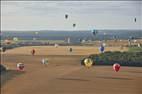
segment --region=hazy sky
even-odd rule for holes
[[[142,29],[142,1],[2,1],[1,6],[1,29],[4,30],[77,30],[79,29],[83,30],[85,29],[89,30],[94,28],[97,29]],[[72,24],[76,22],[76,26],[77,27],[73,28]],[[65,19],[65,14],[69,15],[68,19]],[[134,21],[135,17],[137,18],[137,22]]]

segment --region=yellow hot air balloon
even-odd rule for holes
[[[85,66],[88,68],[90,68],[93,64],[93,60],[89,58],[86,58],[84,61]]]

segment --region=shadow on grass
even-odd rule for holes
[[[78,81],[90,81],[88,80],[76,78],[58,78],[57,79],[61,80],[65,80]]]
[[[26,72],[22,71],[24,72],[20,71],[14,70],[8,70],[4,72],[3,71],[0,75],[1,77],[0,81],[1,79],[0,83],[1,87],[5,84],[10,80],[17,76],[22,74]]]
[[[115,77],[111,77],[101,76],[97,76],[96,78],[109,79],[122,80],[131,80],[133,79],[125,78]]]

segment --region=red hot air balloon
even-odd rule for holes
[[[117,72],[120,70],[120,64],[116,63],[113,65],[113,70]]]
[[[31,52],[31,53],[34,57],[35,53],[35,49],[34,48]]]

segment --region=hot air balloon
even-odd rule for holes
[[[35,32],[36,35],[38,35],[38,32]]]
[[[35,53],[35,49],[32,49],[31,53],[34,57]]]
[[[136,23],[136,18],[134,20]]]
[[[55,43],[54,47],[55,45],[55,48],[58,48],[59,45]]]
[[[68,50],[71,52],[74,50],[71,48]]]
[[[102,54],[104,52],[105,48],[102,44],[99,48],[99,50]]]
[[[116,73],[117,72],[120,70],[120,64],[116,63],[114,64],[113,65],[113,69]]]
[[[24,71],[25,66],[24,65],[23,63],[18,63],[17,66],[17,70],[20,71]]]
[[[48,64],[48,60],[49,59],[45,58],[43,59],[42,60],[42,64],[47,65]]]
[[[88,58],[84,59],[84,65],[88,68],[90,68],[93,64],[93,60],[91,58]]]
[[[98,32],[98,31],[94,29],[95,30],[92,30],[93,35],[95,36]]]
[[[76,24],[73,24],[73,27],[76,27]]]
[[[14,36],[13,41],[18,41],[18,39],[19,38],[15,37]]]
[[[65,19],[68,19],[68,14],[65,14]]]

